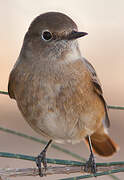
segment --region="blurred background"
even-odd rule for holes
[[[65,0],[61,1],[55,0],[36,0],[38,1],[32,0],[1,0],[0,3],[0,90],[7,91],[8,80],[9,74],[19,54],[22,44],[24,36],[30,24],[35,17],[42,13],[49,11],[59,11],[68,15],[77,23],[79,30],[88,32],[88,36],[84,37],[79,40],[80,48],[83,56],[87,58],[91,62],[95,68],[102,84],[105,98],[109,106],[110,105],[117,105],[124,106],[124,68],[124,20],[124,0],[77,0],[79,1]],[[22,117],[16,105],[15,101],[4,95],[0,95],[0,126],[22,132],[40,138],[42,138],[32,130]],[[43,146],[39,144],[26,139],[2,132],[0,132],[0,151],[19,153],[36,156],[41,150]],[[123,141],[124,115],[124,111],[116,110],[109,110],[109,114],[111,122],[111,127],[109,131],[111,136],[120,147],[120,151],[112,157],[106,159],[96,156],[96,162],[117,161],[124,161],[124,146]],[[8,167],[12,168],[19,167],[17,168],[35,167],[35,163],[26,161],[2,158],[0,158],[0,168]],[[68,149],[88,159],[89,153],[84,143],[73,145],[60,145],[60,146]],[[55,158],[77,160],[52,148],[49,148],[47,157],[51,158]],[[59,175],[46,177],[42,179],[59,179],[65,177],[74,176],[73,174],[71,175]],[[36,179],[37,180],[41,179],[40,177],[23,177],[18,179],[32,180]],[[103,177],[98,177],[99,180],[106,179],[111,179],[108,175]],[[123,172],[116,175],[122,179],[123,179]]]

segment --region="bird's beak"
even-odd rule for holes
[[[87,32],[83,32],[73,31],[68,35],[68,40],[71,40],[76,39],[82,37],[88,34]]]

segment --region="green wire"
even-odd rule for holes
[[[81,176],[73,177],[61,179],[62,180],[76,180],[89,178],[94,177],[105,175],[111,175],[113,173],[124,172],[124,168],[118,168],[120,169],[116,169],[103,172],[92,174],[85,175]],[[0,157],[13,158],[25,160],[35,161],[36,160],[35,157],[21,154],[16,154],[5,152],[0,152]],[[47,163],[57,164],[66,165],[84,166],[85,166],[85,163],[75,161],[65,160],[55,159],[51,159],[47,158]],[[120,161],[122,162],[116,162],[100,163],[96,163],[96,166],[105,166],[103,167],[118,165],[124,165],[124,161]],[[115,177],[114,177],[114,178],[118,179]]]

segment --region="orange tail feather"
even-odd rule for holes
[[[116,145],[108,135],[107,133],[106,135],[106,133],[102,131],[102,134],[100,131],[100,134],[98,130],[97,132],[96,132],[90,136],[92,144],[93,151],[99,155],[102,156],[106,157],[109,156],[113,155],[119,148],[118,149],[118,145]],[[88,142],[88,140],[86,137],[86,142]]]

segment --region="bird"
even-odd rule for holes
[[[83,141],[88,144],[90,151],[90,155],[88,160],[84,169],[86,172],[95,173],[97,170],[94,156],[94,152],[101,156],[106,157],[113,155],[118,149],[118,145],[112,140],[108,134],[108,129],[110,126],[110,122],[108,114],[108,110],[106,102],[103,96],[103,91],[99,80],[95,70],[91,63],[81,55],[77,39],[87,35],[87,32],[80,32],[75,22],[68,16],[60,12],[48,12],[41,14],[34,19],[30,25],[25,35],[22,47],[18,58],[11,72],[10,73],[8,85],[8,91],[10,98],[15,99],[18,107],[24,118],[35,131],[49,140],[48,143],[36,158],[36,163],[39,169],[39,175],[43,176],[41,169],[41,161],[46,170],[47,169],[46,154],[48,147],[53,141],[59,143],[70,143],[74,144]]]

